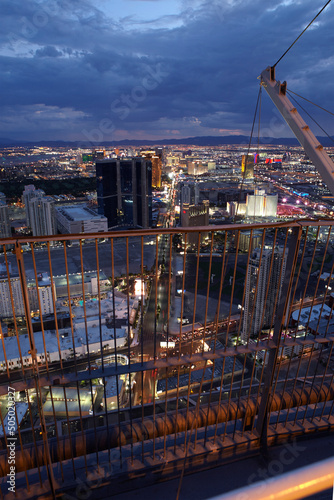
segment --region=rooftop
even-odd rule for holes
[[[75,205],[71,206],[64,206],[60,208],[56,208],[56,210],[69,220],[73,221],[77,221],[90,220],[93,218],[100,219],[104,219],[104,216],[98,214],[91,209],[84,205]]]

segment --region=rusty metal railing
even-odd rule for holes
[[[181,474],[189,467],[209,466],[213,452],[219,457],[256,450],[292,436],[333,428],[334,383],[333,379],[334,301],[332,296],[334,240],[333,221],[298,221],[293,223],[213,226],[187,229],[177,228],[1,240],[0,271],[0,458],[1,496],[7,495],[11,456],[15,458],[16,487],[28,498],[38,491],[53,498],[85,481],[94,473],[103,482],[114,481],[121,475],[138,474],[172,464]]]

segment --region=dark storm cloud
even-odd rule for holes
[[[89,135],[102,136],[104,140],[134,135],[167,137],[178,132],[184,135],[226,135],[227,131],[249,133],[259,85],[257,77],[268,65],[273,64],[321,7],[320,3],[308,0],[301,2],[252,0],[196,2],[183,1],[183,11],[171,16],[181,25],[171,28],[162,15],[154,27],[136,21],[122,24],[110,18],[90,2],[68,1],[47,2],[4,0],[0,22],[1,64],[3,77],[1,83],[4,106],[1,113],[4,118],[0,135],[13,137],[34,134],[34,138],[63,138],[80,139]],[[326,107],[330,107],[334,97],[331,82],[333,75],[333,9],[328,8],[313,29],[308,31],[277,67],[277,77],[287,81],[290,87]],[[286,136],[286,131],[276,125],[277,119],[271,104],[263,98],[265,113],[262,120],[265,128]],[[17,130],[12,117],[17,115]]]
[[[58,57],[62,56],[62,52],[57,50],[55,47],[51,46],[47,46],[40,49],[36,50],[35,55],[37,57]]]

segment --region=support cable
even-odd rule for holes
[[[334,113],[328,110],[308,99],[300,95],[295,92],[293,92],[290,88],[288,93],[293,94],[302,99],[315,106],[333,116],[334,116]]]
[[[241,195],[245,178],[247,167],[247,162],[253,137],[254,130],[256,118],[261,96],[262,94],[262,85],[260,85],[255,110],[251,131],[248,147],[246,155],[246,160],[245,169],[242,178],[237,206],[235,216],[238,214],[239,206],[241,199]],[[259,138],[258,141],[259,143]]]
[[[258,134],[257,151],[258,156],[259,154],[260,137],[261,121],[261,114],[262,96],[262,84],[260,87],[260,91],[259,108],[258,126]]]
[[[334,143],[334,140],[326,131],[308,112],[288,91],[287,92],[290,96],[291,99],[300,107],[315,124],[321,129],[330,140]]]
[[[328,0],[326,4],[323,7],[312,20],[300,34],[295,40],[289,47],[276,62],[272,67],[273,68],[277,67],[276,66],[283,58],[289,51],[299,39],[307,30],[317,18],[329,4],[330,4],[331,0]]]

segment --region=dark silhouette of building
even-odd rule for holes
[[[141,227],[146,228],[152,226],[152,166],[151,161],[138,157],[125,159],[109,159],[98,161],[96,163],[97,193],[98,213],[108,218],[108,228],[120,227]]]
[[[181,215],[181,226],[186,228],[200,226],[209,226],[209,202],[205,202],[200,205],[191,205],[183,204]],[[198,233],[189,233],[187,241],[189,245],[196,245],[198,241]],[[201,235],[201,239],[204,239],[208,233],[202,231]]]

